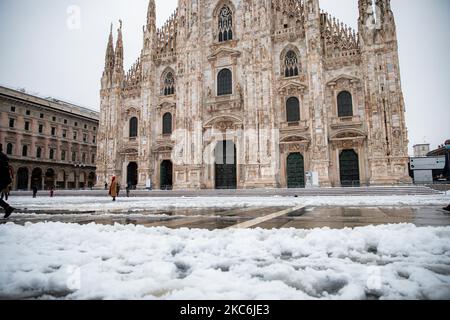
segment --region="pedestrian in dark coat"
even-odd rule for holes
[[[36,198],[37,196],[38,188],[36,183],[34,183],[32,188],[33,194],[33,198]]]
[[[450,205],[446,206],[448,207],[442,208],[446,211],[449,211],[450,213]]]
[[[12,182],[12,178],[10,173],[9,160],[9,159],[2,151],[0,147],[0,190],[3,190],[9,187]],[[5,210],[5,214],[4,219],[5,219],[9,218],[12,213],[15,209],[2,199],[0,199],[0,206]]]

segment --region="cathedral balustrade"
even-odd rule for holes
[[[243,97],[240,91],[236,94],[214,97],[209,94],[206,103],[206,112],[213,113],[223,111],[242,111],[243,107]]]
[[[309,128],[309,124],[307,120],[302,120],[304,121],[292,122],[285,122],[281,123],[281,125],[280,129],[284,131],[285,130],[292,130],[294,129],[301,132],[303,131],[307,131]]]
[[[301,27],[299,27],[295,26],[297,27],[285,28],[274,31],[274,38],[277,40],[287,40],[285,39],[293,40],[304,35],[304,29]]]
[[[332,68],[334,67],[341,68],[342,66],[358,64],[361,62],[361,54],[358,48],[353,50],[349,50],[333,52],[327,53],[327,56],[325,60],[325,67],[328,68]]]
[[[331,128],[336,129],[351,127],[360,127],[364,124],[363,123],[361,116],[357,115],[359,116],[345,117],[335,117],[331,118],[330,124]]]
[[[170,52],[165,52],[158,54],[155,55],[156,64],[159,65],[164,61],[174,61],[176,60],[178,56],[177,52],[173,51],[168,51]]]

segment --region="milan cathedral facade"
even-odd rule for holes
[[[105,68],[101,82],[101,113],[98,140],[97,173],[99,187],[116,175],[122,184],[144,189],[150,182],[153,189],[231,189],[303,187],[312,175],[321,187],[395,184],[410,183],[408,172],[408,140],[400,76],[396,27],[389,0],[359,0],[358,33],[319,9],[319,0],[179,0],[177,9],[161,29],[156,28],[155,0],[149,1],[147,22],[143,29],[143,47],[140,57],[127,73],[123,70],[122,21],[114,48],[112,29],[107,46]]]

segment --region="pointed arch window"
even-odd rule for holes
[[[129,137],[132,138],[136,138],[138,135],[138,119],[135,117],[134,117],[130,119],[129,128]]]
[[[232,72],[228,69],[223,69],[218,73],[217,80],[217,94],[218,96],[227,95],[231,95],[232,93]]]
[[[298,76],[300,67],[297,55],[294,51],[291,50],[287,52],[285,56],[284,63],[285,77],[291,77]]]
[[[221,9],[219,13],[218,22],[218,28],[219,32],[218,37],[219,42],[225,42],[233,39],[233,17],[232,12],[228,6],[224,5]]]
[[[286,105],[286,110],[287,122],[296,122],[300,121],[300,104],[298,98],[294,97],[291,97],[287,100]]]
[[[175,80],[174,76],[172,72],[168,72],[165,76],[164,78],[163,91],[163,95],[166,96],[172,95],[175,94]]]
[[[338,117],[351,117],[353,116],[353,112],[352,95],[347,91],[343,91],[338,94],[337,100],[338,108]]]
[[[163,115],[163,133],[164,135],[168,134],[172,134],[172,117],[171,113],[167,113]]]

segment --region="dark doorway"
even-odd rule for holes
[[[359,162],[359,158],[357,153],[353,150],[343,150],[340,155],[339,164],[340,162],[340,173],[341,185],[345,187],[359,187],[360,185]]]
[[[173,188],[173,166],[171,161],[167,160],[166,160],[161,163],[161,169],[160,167],[161,173],[161,177],[160,175],[161,181],[161,190],[172,190]]]
[[[29,176],[28,169],[26,168],[20,168],[17,173],[17,189],[20,190],[28,190],[28,180]]]
[[[215,183],[216,189],[237,189],[237,162],[236,147],[233,141],[220,141],[217,145],[215,151]]]
[[[48,169],[45,175],[45,187],[48,191],[49,190],[53,187],[53,188],[55,187],[55,183],[56,177],[55,173],[53,169]]]
[[[287,161],[287,184],[288,188],[305,188],[305,181],[304,160],[304,156],[300,153],[293,153],[288,156]]]
[[[89,174],[88,181],[88,187],[92,189],[95,185],[96,181],[96,174],[94,172],[90,172]]]
[[[138,167],[137,163],[133,162],[129,163],[129,164],[127,168],[127,185],[128,185],[133,189],[135,189],[138,183]]]
[[[38,190],[42,190],[42,178],[43,174],[41,169],[39,168],[35,168],[32,173],[31,184],[32,189],[35,185],[36,186]]]

